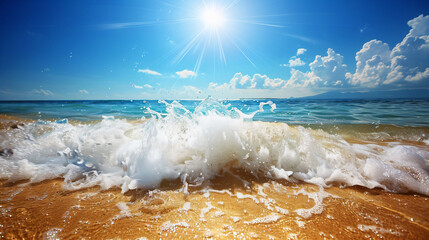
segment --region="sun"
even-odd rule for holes
[[[186,8],[192,11],[186,12],[191,18],[176,19],[177,22],[192,22],[196,30],[194,34],[190,34],[188,39],[174,50],[178,52],[172,61],[176,64],[180,63],[187,56],[191,54],[195,54],[196,63],[193,72],[198,73],[202,62],[206,55],[212,55],[214,59],[218,57],[221,64],[227,65],[227,58],[225,52],[235,48],[251,64],[256,67],[249,56],[246,54],[246,50],[254,50],[241,38],[242,34],[237,34],[241,29],[236,28],[245,25],[255,25],[265,27],[283,27],[281,26],[260,21],[259,19],[266,16],[252,17],[234,13],[234,10],[239,8],[234,6],[241,0],[227,0],[231,2],[216,0],[203,0],[201,5],[196,5],[192,7]],[[216,69],[216,64],[213,64],[213,68]],[[223,4],[218,3],[223,1]],[[167,23],[174,23],[174,21]]]
[[[223,12],[219,9],[215,7],[211,7],[203,10],[202,13],[201,18],[204,23],[205,27],[211,29],[218,29],[222,28],[226,20],[226,19]]]

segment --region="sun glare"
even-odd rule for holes
[[[209,28],[213,29],[214,28],[218,29],[222,27],[223,26],[225,22],[225,18],[223,12],[216,8],[212,7],[212,8],[205,9],[202,14],[202,19],[206,27]]]
[[[185,22],[190,21],[197,24],[197,31],[186,40],[182,47],[177,48],[177,54],[174,58],[174,63],[180,63],[185,57],[191,53],[196,53],[196,61],[193,72],[198,73],[202,60],[211,52],[215,52],[218,56],[221,63],[227,65],[227,60],[225,51],[229,51],[235,47],[245,58],[250,63],[255,66],[250,57],[246,54],[246,50],[249,50],[249,46],[240,46],[246,44],[244,40],[240,38],[241,34],[237,34],[236,27],[239,25],[256,25],[264,27],[283,27],[281,26],[262,22],[252,17],[248,19],[244,16],[238,15],[242,17],[237,19],[237,14],[234,14],[233,9],[239,0],[232,0],[231,3],[223,5],[216,5],[217,0],[204,0],[202,5],[195,6],[195,8],[191,8],[193,18],[189,19],[179,19],[178,22]]]

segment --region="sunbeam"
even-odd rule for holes
[[[209,52],[215,53],[218,57],[218,61],[222,64],[227,65],[227,54],[224,46],[228,44],[232,46],[227,50],[236,49],[254,68],[256,66],[249,56],[237,42],[232,38],[240,38],[234,34],[243,26],[257,25],[262,27],[279,28],[284,27],[281,25],[252,20],[253,16],[241,16],[241,18],[235,18],[232,7],[238,4],[239,0],[235,0],[223,5],[214,1],[210,2],[203,2],[202,7],[196,8],[190,13],[195,15],[188,19],[193,19],[192,23],[202,26],[197,32],[189,41],[183,43],[181,48],[177,49],[178,53],[174,58],[174,63],[179,63],[188,56],[190,51],[192,50],[199,52],[194,68],[197,73],[202,61],[204,61],[204,56]]]

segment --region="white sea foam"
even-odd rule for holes
[[[191,203],[189,202],[185,202],[183,206],[180,210],[184,212],[186,212],[190,210],[191,208]]]
[[[63,230],[59,228],[53,228],[47,231],[43,234],[43,239],[52,240],[62,239],[59,237],[59,233]]]
[[[231,218],[233,221],[235,223],[241,220],[241,218],[236,216],[232,216]]]
[[[348,144],[341,136],[330,134],[321,130],[314,130],[300,126],[291,126],[280,123],[268,123],[252,121],[254,114],[262,111],[265,103],[261,104],[258,112],[248,115],[226,105],[209,99],[202,102],[194,112],[190,112],[177,102],[166,103],[166,113],[160,113],[147,109],[153,116],[145,121],[135,122],[105,116],[101,122],[86,124],[74,124],[67,122],[36,122],[13,130],[0,132],[2,146],[13,150],[12,156],[0,156],[0,177],[14,181],[25,179],[35,182],[63,176],[66,188],[75,189],[97,185],[105,189],[115,186],[122,187],[123,192],[137,188],[153,188],[158,186],[162,180],[180,178],[185,182],[198,184],[217,175],[228,166],[247,170],[256,173],[264,173],[268,177],[285,179],[291,181],[300,180],[325,186],[335,183],[349,186],[358,185],[370,188],[379,187],[392,191],[405,192],[410,191],[429,195],[429,151],[414,146],[396,145],[383,146],[372,144]],[[276,106],[272,103],[267,103],[273,112]]]
[[[121,202],[117,204],[116,205],[120,211],[120,213],[113,218],[114,220],[124,218],[131,217],[134,215],[130,212],[129,208],[125,202]]]
[[[214,209],[216,208],[212,206],[211,203],[212,202],[206,202],[207,207],[203,208],[202,208],[200,216],[200,219],[203,221],[205,221],[205,214],[206,214],[212,210],[213,209]]]
[[[401,237],[401,233],[392,229],[385,229],[381,227],[371,225],[367,225],[359,224],[357,228],[363,232],[372,232],[377,234],[381,233],[382,234],[391,234],[399,237],[400,235]]]
[[[308,196],[309,199],[313,199],[314,203],[314,207],[307,209],[298,209],[294,211],[300,216],[306,219],[310,218],[313,214],[320,214],[323,212],[323,208],[324,204],[323,205],[323,200],[328,197],[331,197],[332,195],[324,191],[321,187],[319,192],[307,192],[306,190],[302,189],[301,189],[297,192],[294,194],[302,194]]]
[[[168,221],[166,222],[161,226],[161,230],[164,231],[173,231],[176,230],[174,229],[178,227],[187,228],[191,226],[186,222],[170,223],[172,222]]]
[[[264,217],[254,219],[250,221],[246,221],[243,223],[248,224],[252,224],[269,223],[273,223],[278,221],[281,217],[281,215],[274,213],[273,213],[269,215]]]

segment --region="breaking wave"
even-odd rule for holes
[[[400,144],[377,144],[346,141],[340,134],[332,134],[325,131],[279,123],[251,121],[254,116],[269,106],[273,112],[276,106],[271,102],[261,103],[258,111],[248,114],[212,99],[205,99],[191,112],[178,102],[165,103],[165,112],[159,112],[146,108],[146,112],[152,115],[151,118],[134,121],[104,117],[103,121],[88,123],[70,123],[66,120],[56,121],[39,121],[1,132],[0,146],[8,151],[0,157],[0,178],[15,181],[27,179],[33,182],[60,177],[64,179],[66,188],[75,189],[99,185],[105,189],[116,186],[121,187],[123,192],[139,188],[155,188],[164,180],[172,180],[180,178],[183,182],[197,184],[202,183],[231,169],[239,169],[273,179],[285,179],[289,181],[303,181],[323,186],[336,185],[352,186],[357,185],[372,188],[378,187],[397,192],[413,192],[429,195],[429,152],[423,147]]]

